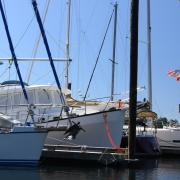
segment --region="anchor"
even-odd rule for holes
[[[85,129],[84,129],[80,126],[80,122],[76,123],[73,121],[72,120],[73,125],[68,128],[65,132],[65,133],[63,134],[67,136],[63,139],[67,139],[70,140],[75,139],[77,135],[81,130],[85,132],[86,132]]]

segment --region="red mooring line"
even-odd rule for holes
[[[108,124],[107,117],[107,113],[103,113],[104,123],[106,131],[106,133],[108,137],[108,139],[113,148],[114,148],[119,152],[124,152],[125,150],[125,149],[120,147],[116,144],[115,143],[112,137],[112,135]]]

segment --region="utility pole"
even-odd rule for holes
[[[150,110],[152,110],[152,80],[151,65],[151,32],[150,17],[150,0],[147,0],[147,42],[148,58],[148,62],[147,64],[148,68],[147,66],[148,72],[148,100],[150,104]]]
[[[137,84],[138,64],[138,16],[139,4],[139,0],[131,0],[131,9],[130,28],[130,34],[131,32],[130,39],[130,95],[129,100],[130,98],[129,107],[129,128],[128,147],[128,158],[130,159],[134,159],[135,150],[136,132],[136,115],[137,95]]]
[[[114,79],[115,75],[115,65],[116,61],[115,63],[116,55],[116,39],[117,23],[117,10],[118,6],[117,1],[114,6],[115,13],[114,16],[114,25],[113,40],[113,51],[112,66],[112,79],[111,84],[112,82],[111,87],[111,101],[113,101],[114,93],[114,81],[115,77]]]

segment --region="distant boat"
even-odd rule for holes
[[[168,127],[156,128],[153,126],[149,127],[151,126],[145,128],[141,126],[140,128],[140,126],[136,128],[137,134],[142,134],[142,136],[152,136],[156,137],[160,152],[163,154],[180,154],[180,128],[178,127]]]
[[[157,114],[151,111],[142,111],[138,113],[138,117],[141,118],[139,122],[139,125],[136,129],[137,135],[141,134],[144,136],[154,136],[157,140],[160,152],[163,154],[180,154],[180,127],[175,127],[159,125],[157,123]]]
[[[180,128],[178,127],[165,127],[161,128],[147,128],[147,133],[151,134],[153,133],[157,138],[162,154],[180,154]]]
[[[166,127],[168,128],[159,129],[159,128],[155,131],[157,131],[156,135],[160,146],[160,148],[163,153],[176,154],[180,154],[180,128],[170,127]]]

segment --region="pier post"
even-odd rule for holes
[[[138,62],[138,14],[139,4],[139,0],[131,0],[131,8],[130,27],[130,71],[130,95],[129,100],[130,98],[129,107],[129,128],[128,147],[128,158],[130,159],[134,159],[135,150],[136,132],[136,114],[137,94],[137,82]]]

